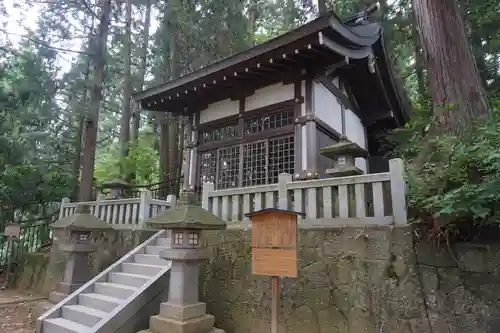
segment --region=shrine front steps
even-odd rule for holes
[[[159,252],[169,247],[170,239],[166,237],[167,233],[162,230],[137,247],[90,281],[61,301],[37,319],[37,333],[134,333],[147,325],[149,317],[157,313],[162,301],[165,301],[168,288],[169,274],[171,263],[159,257]]]

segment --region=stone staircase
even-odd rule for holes
[[[170,247],[170,240],[165,230],[158,232],[84,285],[43,314],[37,320],[37,333],[132,333],[148,327],[149,317],[157,313],[161,302],[166,300],[169,274],[171,263],[159,257],[160,251]]]

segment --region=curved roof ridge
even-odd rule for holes
[[[352,45],[356,44],[360,46],[371,46],[380,36],[378,27],[373,26],[373,33],[370,35],[362,35],[357,32],[352,30],[349,26],[344,24],[334,12],[331,11],[301,26],[282,35],[278,36],[258,45],[228,57],[221,59],[206,66],[175,79],[163,83],[139,92],[135,92],[132,97],[135,99],[141,99],[149,97],[156,92],[165,91],[179,87],[185,84],[202,78],[215,73],[229,67],[264,54],[270,50],[279,48],[292,42],[319,32],[325,30],[332,29],[347,42]]]

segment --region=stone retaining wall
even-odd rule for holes
[[[500,328],[500,246],[476,245],[460,245],[452,249],[453,254],[446,248],[435,248],[428,244],[413,245],[412,230],[408,227],[371,227],[367,228],[347,227],[343,228],[315,230],[307,229],[299,231],[299,277],[295,279],[282,279],[282,304],[280,326],[280,333],[407,333],[443,333],[498,332]],[[204,266],[201,278],[202,297],[208,305],[208,312],[215,315],[217,326],[231,333],[270,333],[270,278],[251,275],[251,230],[233,230],[205,234],[205,240],[214,252],[210,262]]]
[[[66,259],[66,254],[60,251],[58,246],[66,235],[58,234],[55,238],[50,253],[37,253],[27,254],[22,257],[18,266],[16,267],[14,283],[16,288],[23,289],[28,289],[38,294],[46,296],[54,289],[56,282],[62,281],[63,277]],[[92,257],[89,263],[93,275],[96,275],[141,243],[154,234],[155,231],[149,230],[113,229],[106,232],[99,233],[94,236],[99,249]]]

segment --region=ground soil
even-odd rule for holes
[[[36,314],[37,310],[45,300],[43,298],[28,294],[24,294],[18,291],[10,290],[0,290],[0,333],[34,333],[35,331]]]

